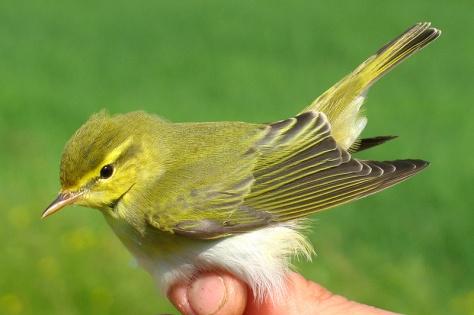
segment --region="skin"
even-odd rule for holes
[[[170,300],[182,314],[187,315],[307,315],[311,314],[328,315],[350,314],[357,315],[391,315],[398,314],[351,301],[341,296],[333,294],[318,284],[307,280],[297,273],[291,273],[288,278],[288,296],[284,301],[275,305],[269,302],[265,302],[260,305],[254,302],[245,283],[228,274],[222,273],[205,273],[200,275],[190,283],[178,283],[169,290],[168,295]]]

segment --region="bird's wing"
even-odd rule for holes
[[[200,209],[195,211],[196,217],[181,222],[172,227],[173,232],[190,237],[203,239],[223,237],[232,234],[244,232],[272,224],[300,218],[321,210],[330,208],[377,192],[393,185],[413,175],[427,166],[427,162],[419,160],[403,160],[379,162],[353,159],[349,152],[341,148],[331,135],[331,127],[324,113],[310,111],[289,119],[268,125],[262,132],[262,136],[246,151],[251,165],[244,161],[245,169],[251,173],[234,181],[236,189],[224,190],[228,184],[218,186],[223,190],[217,192],[212,188],[213,194],[207,198],[198,197],[193,204]],[[214,212],[225,214],[218,218],[214,214],[202,215],[200,211],[204,211],[210,206]]]
[[[255,211],[263,211],[271,216],[271,221],[279,222],[299,218],[320,210],[327,209],[374,193],[391,186],[413,175],[427,166],[427,162],[419,160],[374,161],[354,159],[348,151],[341,148],[331,135],[330,125],[324,113],[308,112],[302,114],[291,120],[271,125],[273,137],[264,146],[263,150],[269,150],[259,161],[254,173],[255,182],[250,193],[245,200],[244,205]],[[239,212],[241,224],[246,216]],[[291,128],[282,127],[292,121]],[[282,150],[282,146],[288,148]]]

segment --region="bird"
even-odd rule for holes
[[[416,24],[385,45],[294,117],[271,123],[219,122],[176,123],[142,111],[111,115],[104,111],[94,114],[77,130],[66,144],[60,162],[60,193],[41,215],[45,218],[69,205],[77,205],[98,209],[119,239],[164,292],[179,281],[191,281],[198,273],[210,270],[221,270],[232,274],[247,284],[257,301],[282,299],[286,291],[285,279],[292,267],[292,258],[297,257],[311,259],[314,249],[305,235],[310,226],[308,215],[374,194],[409,178],[426,168],[429,162],[417,159],[400,159],[385,161],[358,159],[354,154],[391,140],[393,136],[359,138],[368,121],[361,110],[369,88],[390,70],[440,36],[441,31],[424,22]]]

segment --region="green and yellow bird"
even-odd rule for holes
[[[399,63],[437,38],[441,32],[427,23],[418,23],[384,46],[295,117],[269,124],[259,124],[239,122],[173,123],[143,112],[134,112],[111,116],[103,112],[93,115],[72,137],[65,146],[60,165],[61,192],[43,214],[44,218],[69,205],[75,204],[99,209],[118,237],[165,291],[177,281],[186,281],[198,272],[213,269],[228,271],[248,283],[256,299],[279,298],[285,291],[285,277],[289,269],[291,257],[295,255],[311,256],[313,250],[301,232],[305,225],[303,219],[313,213],[373,194],[413,176],[428,165],[427,161],[417,160],[370,161],[353,158],[353,153],[384,142],[392,137],[358,138],[367,121],[361,114],[360,109],[370,86]]]

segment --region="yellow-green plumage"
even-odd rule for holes
[[[369,161],[355,159],[350,153],[382,143],[391,137],[357,140],[367,120],[358,113],[370,85],[398,63],[439,36],[440,32],[425,22],[414,26],[390,43],[317,99],[296,117],[270,124],[255,124],[239,122],[192,123],[173,123],[143,112],[111,116],[103,112],[95,115],[79,129],[67,144],[62,157],[61,174],[62,194],[44,214],[49,215],[67,204],[74,203],[100,209],[115,232],[141,263],[166,288],[176,281],[190,277],[199,270],[217,268],[228,270],[245,280],[258,298],[279,296],[283,289],[283,280],[292,254],[302,254],[309,256],[312,250],[300,233],[301,219],[317,211],[329,208],[369,195],[393,185],[415,174],[426,166],[427,162],[419,160]]]
[[[320,96],[309,106],[304,111],[313,110],[325,113],[332,125],[332,135],[337,142],[345,149],[349,148],[357,138],[365,126],[366,122],[365,117],[361,117],[359,110],[371,85],[374,83],[399,63],[425,46],[438,37],[442,33],[437,29],[431,28],[429,23],[419,23],[410,28],[393,40],[384,46],[360,65],[351,73],[338,82]]]

